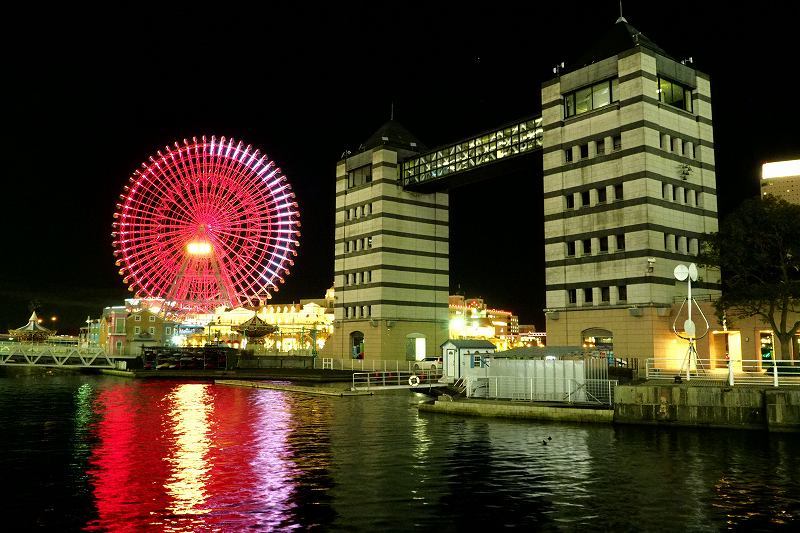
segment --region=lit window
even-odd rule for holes
[[[684,110],[689,112],[693,112],[692,97],[693,90],[688,87],[667,78],[658,77],[658,87],[659,101]]]
[[[610,103],[618,101],[617,90],[618,80],[615,78],[611,80],[606,80],[588,87],[585,87],[573,92],[564,95],[564,102],[565,118],[577,115],[609,105]]]

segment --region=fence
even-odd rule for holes
[[[561,402],[572,403],[584,403],[612,405],[614,400],[614,389],[617,384],[617,380],[601,379],[548,378],[532,378],[505,376],[496,376],[492,377],[467,377],[466,382],[466,391],[467,397],[474,398]]]
[[[388,360],[370,359],[334,358],[316,358],[314,364],[314,368],[334,370],[361,371],[395,371],[415,372],[429,370],[433,370],[441,375],[442,370],[441,366],[437,366],[425,361]]]
[[[354,372],[352,379],[352,390],[369,390],[372,388],[403,388],[416,387],[423,388],[437,384],[441,374],[430,370],[426,371],[402,371],[396,371]]]
[[[681,367],[676,367],[676,360],[664,358],[649,358],[646,362],[646,378],[652,380],[688,381],[700,384],[735,385],[800,386],[800,363],[793,364],[788,361],[765,361],[760,359],[744,360],[734,359],[730,361],[706,359],[692,359],[690,364],[683,363]]]

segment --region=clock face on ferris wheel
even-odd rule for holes
[[[204,136],[165,147],[149,158],[131,176],[120,197],[114,217],[112,236],[116,263],[130,291],[141,297],[164,298],[174,310],[208,311],[220,305],[231,307],[255,304],[270,297],[287,275],[297,253],[300,221],[297,202],[288,181],[276,164],[258,150],[231,139]]]

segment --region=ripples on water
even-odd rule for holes
[[[202,383],[152,382],[70,375],[13,374],[0,378],[0,447],[6,509],[18,527],[99,531],[298,530],[397,531],[407,530],[468,531],[521,527],[530,530],[790,530],[800,524],[800,466],[797,436],[747,432],[546,424],[420,414],[412,406],[424,398],[407,393],[357,398],[317,397],[274,391],[223,387]]]

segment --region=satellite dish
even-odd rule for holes
[[[686,334],[690,337],[695,337],[696,332],[696,328],[695,323],[691,319],[687,319],[684,323],[684,330]]]
[[[693,263],[691,263],[688,268],[688,273],[692,281],[697,281],[698,277],[698,273],[696,265]]]
[[[686,280],[690,273],[690,269],[683,265],[684,264],[680,264],[675,267],[674,272],[674,276],[677,280],[682,281]],[[696,268],[695,270],[695,279],[696,277]]]

